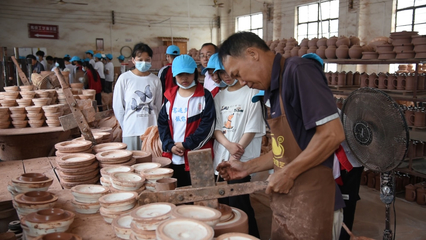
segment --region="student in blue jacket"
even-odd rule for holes
[[[173,81],[177,85],[166,90],[164,103],[159,115],[158,122],[158,126],[160,137],[162,142],[163,156],[172,159],[171,167],[174,171],[173,177],[178,179],[177,183],[178,187],[191,185],[187,152],[193,150],[212,148],[213,146],[211,138],[214,132],[216,115],[214,101],[211,93],[198,82],[198,73],[197,66],[193,58],[188,55],[182,55],[175,58],[172,67]]]

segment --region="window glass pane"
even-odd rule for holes
[[[425,35],[426,33],[426,24],[418,24],[414,26],[414,31],[418,31],[418,34],[423,35]]]
[[[299,43],[305,38],[307,38],[307,35],[305,34],[303,35],[298,35],[297,40]]]
[[[403,25],[412,24],[412,18],[413,10],[409,9],[411,10],[398,11],[396,17],[396,25],[399,26]]]
[[[414,4],[414,0],[397,0],[397,9],[400,9],[408,7],[412,7]]]
[[[307,35],[308,31],[307,30],[307,24],[301,24],[299,25],[298,26],[298,35]]]
[[[415,9],[415,24],[420,23],[426,23],[426,7],[422,7],[422,8]]]
[[[310,39],[319,37],[315,34],[308,34],[307,38]]]
[[[299,10],[298,14],[299,22],[300,23],[307,22],[308,20],[308,6],[302,6],[298,8]]]
[[[323,2],[324,3],[321,3],[320,8],[321,16],[320,14],[320,19],[326,19],[330,18],[330,2]]]
[[[338,20],[331,20],[330,23],[330,32],[336,32],[337,34],[338,30]]]
[[[313,22],[315,23],[309,23],[308,26],[308,33],[309,35],[313,35],[317,36],[318,34],[318,22]]]
[[[412,31],[412,26],[410,25],[407,25],[403,26],[397,26],[396,29],[397,32],[404,31]]]
[[[322,24],[320,26],[319,33],[319,37],[327,37],[328,33],[330,32],[329,29],[329,21],[322,21]],[[321,27],[322,25],[322,29]]]
[[[415,0],[415,6],[419,6],[426,5],[426,0]]]
[[[339,1],[337,0],[335,0],[330,2],[330,18],[338,18],[339,16]]]
[[[318,19],[318,4],[310,4],[312,5],[308,5],[308,20],[311,21],[317,21]]]
[[[262,28],[263,26],[263,18],[262,14],[254,14],[256,15],[252,15],[252,27],[253,29],[258,28]]]
[[[250,28],[250,16],[241,16],[243,17],[238,17],[237,23],[237,27],[238,29],[236,30],[240,31],[249,30]]]

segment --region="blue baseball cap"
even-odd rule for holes
[[[70,62],[77,61],[81,61],[81,59],[77,56],[73,56],[70,61]]]
[[[94,55],[94,54],[93,50],[89,50],[85,52],[86,54],[89,53],[93,55]]]
[[[85,58],[83,61],[88,62],[90,62],[90,59],[89,58]]]
[[[218,64],[217,64],[215,69],[214,72],[215,73],[217,71],[221,70],[225,71],[225,69],[222,63],[218,57]]]
[[[172,64],[172,69],[173,77],[181,73],[187,73],[191,74],[194,73],[197,67],[197,64],[196,64],[194,59],[190,56],[185,54],[186,55],[181,55],[175,58]]]
[[[102,58],[102,54],[101,53],[97,53],[93,56],[100,59]]]
[[[260,100],[260,98],[264,96],[264,90],[260,90],[258,94],[254,95],[252,98],[252,102],[255,103]]]
[[[179,56],[180,54],[180,50],[178,46],[174,45],[171,45],[167,48],[166,53],[166,54],[171,55]]]
[[[318,55],[314,53],[306,53],[308,54],[304,54],[301,58],[305,58],[312,59],[318,61],[321,65],[322,67],[324,64],[323,59]]]
[[[64,58],[68,58],[66,57],[70,58],[72,57],[68,54],[65,54]]]
[[[218,67],[219,67],[220,62],[218,57],[218,53],[216,53],[212,55],[211,56],[206,67],[206,69],[205,67],[202,71],[203,76],[208,70],[209,69],[214,69],[214,70]]]
[[[117,57],[117,59],[122,60],[126,59],[125,58],[123,55],[119,55],[121,56]]]
[[[109,58],[107,59],[112,60],[113,59],[113,55],[111,54],[106,54],[106,58]]]

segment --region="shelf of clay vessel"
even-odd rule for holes
[[[421,63],[426,62],[426,59],[390,59],[386,60],[372,59],[368,60],[356,59],[323,59],[324,63],[328,63],[345,64],[388,64],[407,63]]]
[[[64,131],[62,127],[51,127],[43,126],[45,127],[31,128],[30,127],[24,128],[14,128],[0,129],[0,135],[24,135],[33,134],[44,133]]]

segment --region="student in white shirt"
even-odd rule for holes
[[[38,60],[43,66],[45,71],[46,71],[50,70],[47,65],[47,61],[44,59],[44,55],[45,55],[44,51],[39,50],[39,51],[36,52],[36,55]]]
[[[94,68],[95,66],[95,60],[93,58],[94,54],[93,50],[89,50],[85,52],[87,58],[89,58],[89,62]]]
[[[94,55],[95,59],[95,64],[94,69],[97,70],[98,73],[101,79],[102,87],[102,88],[105,93],[105,80],[104,65],[101,60],[102,58],[102,54],[98,53]],[[90,64],[90,61],[89,62]]]
[[[105,91],[106,93],[110,93],[112,92],[112,88],[114,77],[114,66],[112,62],[113,56],[112,54],[106,54],[106,57],[107,63],[105,66]]]

